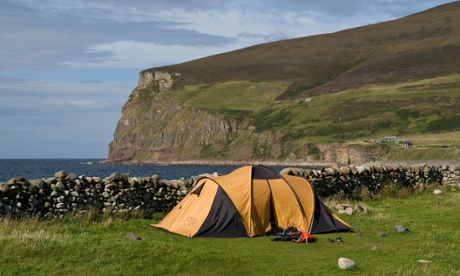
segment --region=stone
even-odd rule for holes
[[[105,185],[105,189],[110,190],[116,189],[115,188],[115,184],[114,183],[110,183]]]
[[[349,207],[345,209],[346,214],[347,214],[351,216],[353,213],[353,209],[350,207]]]
[[[56,203],[56,208],[59,209],[65,209],[66,208],[66,204],[64,203],[58,203],[57,205]]]
[[[31,179],[33,180],[29,180],[30,185],[33,186],[40,188],[43,188],[44,186],[44,181],[41,179]]]
[[[0,183],[0,192],[7,193],[9,190],[9,185],[6,183]]]
[[[66,186],[60,181],[59,180],[56,184],[56,187],[60,190],[66,190]]]
[[[351,173],[351,169],[347,166],[342,166],[340,169],[341,173],[344,175],[350,175]]]
[[[356,265],[354,261],[350,259],[341,257],[341,258],[338,259],[338,265],[340,269],[351,269],[356,267]]]
[[[114,172],[116,173],[113,173],[109,176],[103,179],[104,184],[105,183],[109,183],[117,181],[121,181],[122,179],[122,175],[120,173]]]
[[[179,189],[179,186],[177,182],[175,181],[177,180],[164,180],[163,183],[168,187],[174,188],[175,189]]]
[[[336,175],[336,170],[335,172],[334,168],[326,168],[325,171],[326,175],[332,176]]]
[[[82,185],[78,184],[74,186],[74,191],[76,191],[78,193],[82,191]]]
[[[352,215],[353,213],[353,208],[351,206],[345,207],[347,206],[342,205],[342,209],[339,209],[338,212],[340,214],[345,214]],[[336,208],[338,207],[337,205]]]
[[[66,202],[66,198],[64,196],[60,196],[55,200],[60,203],[65,203]]]
[[[442,191],[438,189],[435,189],[433,192],[433,194],[437,195],[442,194]]]
[[[148,202],[149,201],[151,197],[151,193],[145,193],[142,198],[144,202]]]
[[[34,185],[30,185],[27,189],[27,191],[33,194],[36,194],[39,190],[39,188],[38,187]]]
[[[54,176],[57,178],[65,178],[67,177],[67,173],[64,171],[60,171],[56,172]]]
[[[76,174],[72,172],[73,173],[68,174],[66,178],[68,180],[76,180],[78,178]]]
[[[342,204],[337,204],[336,207],[337,209],[341,209],[346,210],[347,208],[351,208],[352,206],[352,205],[345,203],[340,203]]]
[[[29,199],[29,203],[34,207],[36,207],[38,204],[38,200],[36,198],[32,197],[30,198]]]
[[[5,214],[10,215],[8,214],[12,213],[12,207],[10,205],[6,204],[4,204],[3,209],[5,213]]]
[[[351,173],[354,175],[358,174],[358,170],[353,166],[351,168],[350,166]]]
[[[366,168],[367,167],[362,166],[359,166],[355,167],[359,175],[360,174],[364,174],[366,171],[367,173]]]
[[[409,232],[409,229],[408,229],[402,225],[396,224],[394,227],[395,230],[399,233],[405,232]]]
[[[422,259],[421,259],[416,262],[423,263],[430,263],[433,261]]]
[[[126,237],[127,239],[132,240],[142,240],[139,236],[134,233],[128,233]]]
[[[139,181],[137,178],[133,177],[128,177],[128,178],[127,180],[131,187],[134,187],[137,181],[138,183]]]

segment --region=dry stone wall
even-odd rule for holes
[[[387,165],[363,165],[361,166],[333,166],[320,169],[286,168],[282,170],[282,173],[304,177],[311,183],[316,194],[323,198],[332,196],[340,193],[348,198],[355,199],[360,199],[363,193],[371,197],[377,194],[384,185],[392,184],[398,188],[405,188],[422,190],[433,185],[440,185],[456,187],[460,187],[460,165],[451,165],[437,166],[425,165],[409,166],[399,165],[395,166]]]
[[[167,212],[173,207],[188,193],[191,186],[201,176],[193,177],[187,180],[183,178],[176,180],[161,180],[157,174],[151,177],[141,178],[115,173],[105,178],[95,177],[77,176],[73,173],[68,174],[60,170],[53,178],[28,180],[21,177],[14,177],[5,183],[0,183],[0,216],[21,217],[56,217],[71,212],[86,212],[92,209],[103,212],[120,212],[133,211],[156,212]]]
[[[116,173],[104,178],[96,177],[78,176],[73,173],[68,174],[63,171],[59,171],[52,178],[27,180],[22,177],[14,177],[7,182],[0,184],[0,217],[10,217],[27,218],[32,217],[47,218],[58,217],[68,213],[84,213],[90,210],[96,210],[102,212],[121,212],[142,211],[148,214],[156,212],[168,212],[189,192],[198,179],[204,176],[215,177],[217,173],[195,176],[188,179],[170,180],[160,179],[158,175],[144,178],[132,177],[128,175]],[[321,197],[328,197],[340,193],[349,198],[359,198],[364,190],[371,195],[375,195],[385,183],[392,183],[398,187],[417,188],[425,188],[431,185],[440,185],[456,187],[460,187],[460,165],[454,166],[414,166],[364,165],[360,166],[326,167],[318,169],[292,168],[283,168],[282,173],[301,176],[309,180],[317,194]]]

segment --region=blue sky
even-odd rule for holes
[[[395,19],[434,7],[452,1],[396,0],[349,0],[345,1],[327,0],[259,0],[214,1],[194,0],[111,0],[0,0],[0,158],[105,158],[124,104],[137,83],[139,71],[153,67],[174,64],[267,42],[326,33]]]

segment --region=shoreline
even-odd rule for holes
[[[127,162],[117,162],[106,160],[96,162],[99,164],[115,164],[138,165],[147,165],[170,166],[178,166],[183,165],[194,166],[198,166],[202,165],[207,166],[238,166],[255,165],[287,167],[291,166],[310,167],[324,167],[332,166],[337,165],[331,162],[319,161],[266,161],[268,160],[258,161],[253,160],[251,161],[243,161],[221,160],[187,160],[165,161],[159,161]]]
[[[371,165],[381,165],[404,166],[419,166],[426,165],[435,166],[456,165],[460,165],[460,160],[380,160],[370,161],[358,164],[342,164],[331,162],[318,160],[310,161],[303,161],[299,160],[295,161],[278,161],[274,160],[270,161],[266,160],[259,161],[251,160],[242,161],[226,160],[187,160],[165,161],[149,161],[149,160],[141,162],[118,162],[107,160],[103,160],[96,163],[101,164],[116,164],[139,165],[150,165],[167,166],[182,165],[197,166],[201,165],[214,166],[235,166],[258,165],[268,166],[287,167],[330,167],[337,166],[339,167],[344,166]]]

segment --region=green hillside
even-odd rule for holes
[[[187,85],[177,93],[164,92],[164,96],[168,96],[190,106],[237,120],[249,120],[255,132],[274,131],[282,133],[280,142],[294,145],[307,143],[320,144],[336,142],[372,146],[382,146],[371,140],[379,140],[384,136],[396,136],[401,139],[409,139],[419,150],[422,146],[425,150],[436,149],[427,156],[419,156],[419,158],[437,159],[456,159],[460,157],[460,152],[452,151],[452,147],[460,149],[460,74],[454,74],[450,76],[388,84],[372,84],[356,89],[318,95],[307,99],[286,100],[280,101],[273,100],[279,92],[289,85],[289,82],[260,82],[238,81],[219,83],[204,87],[196,85]],[[431,135],[431,143],[422,142],[424,135]],[[449,141],[445,139],[446,133],[452,133],[452,137]],[[410,155],[406,157],[418,158]],[[415,146],[411,151],[416,151]]]
[[[145,70],[141,73],[169,72],[173,77],[174,84],[172,89],[160,91],[156,82],[139,91],[134,91],[124,108],[121,121],[135,117],[139,124],[134,127],[127,127],[120,122],[109,150],[109,159],[125,161],[144,161],[167,156],[167,160],[193,159],[218,160],[286,160],[290,158],[327,160],[325,150],[332,144],[364,150],[373,159],[419,160],[424,159],[460,159],[460,2],[457,1],[400,19],[334,33],[268,43],[180,64]],[[202,116],[200,112],[220,118],[237,130],[224,137],[203,140],[203,132],[207,131],[204,117],[194,120],[193,116]],[[163,123],[153,120],[154,109],[164,108],[165,103],[177,105],[175,112],[188,112],[179,117],[162,117]],[[401,144],[377,142],[384,136],[395,136],[398,140],[409,139],[412,143],[412,148],[403,150]],[[159,140],[157,132],[171,138]],[[179,130],[172,130],[172,126],[178,125]],[[194,131],[187,130],[193,124]],[[202,126],[197,121],[203,120]]]

